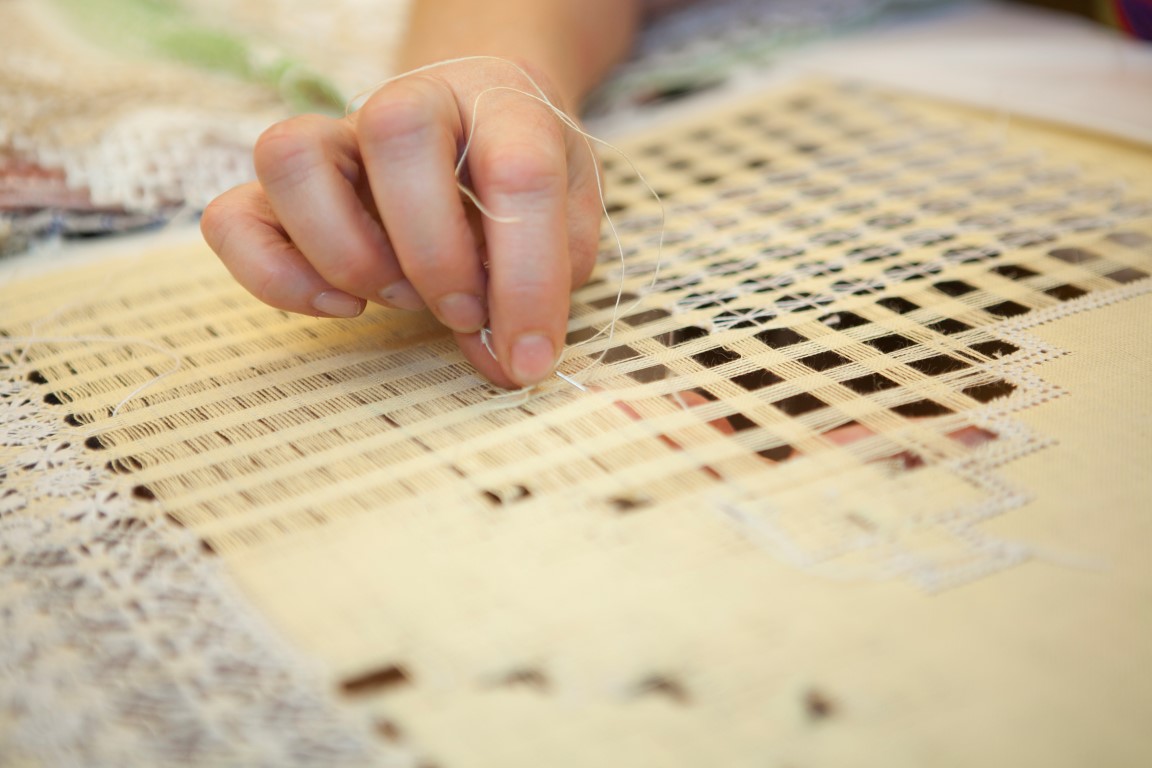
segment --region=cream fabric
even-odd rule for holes
[[[564,373],[589,391],[557,378],[533,393],[497,394],[479,380],[430,318],[374,309],[355,322],[289,317],[249,299],[201,247],[0,287],[6,350],[29,363],[135,488],[220,557],[253,605],[299,647],[323,662],[351,705],[401,748],[439,766],[871,764],[902,765],[1138,765],[1149,757],[1148,594],[1148,338],[1152,261],[1152,163],[1146,150],[840,84],[810,84],[627,142],[624,148],[665,198],[666,223],[622,161],[608,159],[609,206],[625,252],[622,263],[609,233],[596,277],[575,297]]]

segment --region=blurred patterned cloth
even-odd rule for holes
[[[383,77],[406,4],[400,0],[337,0],[318,12],[305,0],[184,1],[159,4],[142,0],[11,0],[0,5],[0,25],[7,39],[0,51],[0,253],[22,250],[36,238],[51,234],[86,235],[127,230],[158,223],[181,209],[197,210],[222,191],[253,177],[249,149],[264,127],[297,111],[339,112],[350,95]]]
[[[157,225],[181,210],[195,213],[220,192],[254,177],[250,156],[253,141],[267,125],[301,111],[341,112],[347,102],[389,74],[392,55],[403,26],[408,0],[334,0],[320,8],[308,0],[170,0],[9,0],[0,5],[0,25],[7,37],[0,51],[0,255],[23,250],[44,235],[87,236]],[[592,98],[589,113],[603,115],[640,110],[719,85],[741,68],[769,66],[779,54],[811,41],[928,6],[939,5],[941,0],[714,0],[710,2],[663,4],[640,37],[634,54]],[[1149,35],[1149,0],[1043,0],[1040,4],[1084,12],[1138,34]]]
[[[134,229],[164,222],[181,209],[195,213],[220,192],[254,177],[249,152],[258,134],[271,123],[300,111],[340,112],[348,101],[388,75],[408,0],[334,0],[321,9],[307,0],[173,0],[164,4],[140,0],[10,0],[0,5],[0,24],[9,38],[0,53],[0,253],[19,251],[44,235],[83,236]],[[654,19],[638,43],[636,54],[598,94],[592,108],[600,113],[643,108],[716,84],[740,66],[765,64],[775,53],[823,35],[861,25],[885,13],[936,0],[840,0],[815,3],[804,0],[719,0],[671,10]]]

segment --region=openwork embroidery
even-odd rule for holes
[[[152,492],[119,473],[124,462],[106,462],[104,445],[61,407],[42,373],[8,350],[0,354],[0,635],[0,764],[142,765],[146,764],[325,765],[407,764],[403,753],[382,754],[365,729],[336,705],[319,673],[286,648],[247,608],[199,542],[158,513]]]
[[[1074,555],[987,533],[986,522],[1027,503],[1031,489],[1007,484],[999,468],[1048,445],[1052,438],[1023,426],[1019,414],[1065,393],[1045,380],[1042,364],[1063,354],[1028,329],[1152,291],[1152,204],[1146,155],[1072,140],[1019,124],[1010,133],[971,114],[849,85],[812,85],[626,145],[663,197],[669,215],[662,256],[659,211],[610,159],[610,207],[624,240],[625,264],[606,242],[604,263],[573,303],[569,354],[560,371],[590,370],[582,392],[557,379],[529,397],[505,398],[480,381],[432,319],[378,310],[349,323],[292,317],[256,304],[200,249],[167,253],[102,273],[115,290],[93,291],[94,275],[82,271],[5,292],[9,355],[26,357],[50,393],[100,446],[127,493],[158,498],[174,524],[228,561],[275,614],[335,665],[345,699],[372,719],[382,737],[435,758],[484,740],[421,742],[421,733],[457,734],[490,721],[586,727],[565,717],[571,701],[605,703],[613,715],[594,722],[587,750],[627,745],[636,723],[673,723],[692,706],[724,718],[753,673],[758,692],[779,685],[779,664],[758,666],[761,591],[794,576],[801,583],[901,581],[921,596],[958,587],[1038,557],[1078,565]],[[14,389],[5,404],[28,467],[63,462],[77,445],[51,447],[55,425],[32,425],[34,404]],[[809,723],[839,712],[838,699],[815,682],[795,697]],[[713,648],[735,648],[731,667],[694,654],[707,629],[723,636]],[[163,349],[181,356],[182,368],[110,413],[126,395],[170,369]],[[146,339],[155,346],[67,343],[85,335]],[[68,469],[68,488],[89,488],[88,474]],[[4,507],[23,510],[24,497],[5,486]],[[520,731],[491,736],[494,744],[520,743]],[[24,511],[4,519],[30,525]],[[1063,159],[1071,142],[1079,165]]]

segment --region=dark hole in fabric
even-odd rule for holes
[[[790,416],[797,416],[826,407],[827,404],[815,396],[809,393],[800,393],[795,395],[773,403],[772,405]]]
[[[858,394],[864,395],[887,390],[899,386],[898,383],[878,373],[870,374],[841,382],[841,384],[854,392]]]
[[[986,403],[992,400],[1007,396],[1016,390],[1016,385],[1010,383],[1004,380],[999,380],[985,384],[977,385],[962,390],[964,394],[982,403]]]
[[[864,341],[864,343],[886,354],[915,345],[915,341],[899,334],[890,334],[876,338]]]

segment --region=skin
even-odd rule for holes
[[[284,310],[321,317],[356,317],[371,302],[405,310],[429,310],[452,331],[464,355],[490,380],[504,387],[535,385],[552,374],[566,331],[570,292],[589,278],[598,246],[601,206],[596,187],[597,166],[583,139],[562,124],[547,106],[510,88],[536,94],[534,85],[510,63],[485,58],[445,64],[385,83],[354,114],[338,119],[306,114],[274,125],[256,143],[254,158],[258,181],[232,189],[211,203],[202,216],[202,234],[238,282],[264,303]],[[416,0],[396,68],[404,73],[433,63],[473,56],[499,57],[521,66],[556,106],[573,115],[589,91],[628,50],[640,14],[639,0]],[[482,215],[460,194],[454,169],[467,141],[474,107],[478,116],[459,181],[473,190],[488,211],[506,222]],[[495,359],[480,341],[479,329],[490,326]]]

